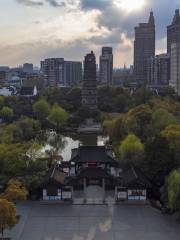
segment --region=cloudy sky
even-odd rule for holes
[[[140,22],[147,21],[151,9],[153,9],[156,21],[156,43],[157,53],[164,52],[166,48],[166,26],[170,24],[176,8],[180,8],[180,0],[0,0],[0,9],[1,13],[0,30],[1,34],[0,43],[0,65],[5,65],[16,66],[25,62],[32,62],[36,65],[39,65],[39,61],[47,57],[63,57],[69,60],[83,60],[84,55],[93,48],[98,58],[102,46],[112,46],[114,50],[114,57],[115,67],[119,67],[124,65],[125,62],[128,65],[133,63],[133,49],[134,27]]]

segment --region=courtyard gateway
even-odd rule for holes
[[[116,159],[111,149],[104,146],[80,146],[80,147],[72,150],[71,159],[67,162],[64,161],[54,166],[49,172],[44,182],[42,193],[42,201],[58,201],[63,202],[67,201],[72,202],[77,198],[82,198],[82,203],[88,203],[88,198],[94,198],[96,197],[93,191],[91,197],[88,189],[93,187],[97,189],[97,192],[101,192],[101,199],[99,199],[99,203],[105,203],[108,196],[111,196],[115,202],[124,201],[135,201],[146,202],[146,201],[150,195],[151,189],[151,184],[145,175],[138,169],[131,167],[124,172],[119,163]]]

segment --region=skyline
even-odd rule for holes
[[[114,67],[121,67],[125,64],[128,65],[133,64],[133,51],[134,29],[140,22],[147,22],[150,10],[153,10],[155,16],[156,26],[156,54],[166,52],[166,28],[171,22],[176,8],[180,8],[179,0],[171,0],[171,7],[168,0],[161,0],[157,2],[154,0],[141,0],[136,1],[128,0],[67,0],[62,1],[48,0],[1,0],[2,20],[0,24],[1,35],[0,46],[1,57],[0,60],[0,65],[16,66],[27,62],[31,62],[38,66],[41,59],[49,57],[63,57],[69,60],[75,60],[82,61],[86,53],[91,51],[91,48],[95,53],[98,60],[102,46],[112,46],[114,51]]]

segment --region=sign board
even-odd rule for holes
[[[63,192],[62,193],[62,199],[71,199],[72,198],[72,194],[71,191],[65,191]]]
[[[123,191],[125,192],[118,192],[118,199],[126,200],[127,198],[127,192]]]

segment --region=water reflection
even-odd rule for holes
[[[73,148],[77,148],[80,146],[78,145],[89,146],[96,145],[101,146],[106,144],[106,142],[110,139],[106,136],[90,135],[81,135],[75,134],[64,136],[66,135],[61,135],[54,133],[48,132],[50,133],[46,133],[46,139],[45,141],[45,137],[41,143],[42,145],[43,143],[43,152],[48,153],[55,154],[61,156],[64,161],[69,161],[69,160],[71,156],[71,151]]]

